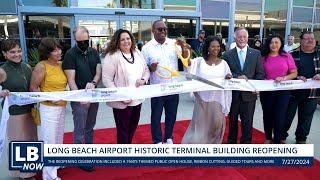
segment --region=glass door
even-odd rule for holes
[[[152,39],[152,23],[155,21],[160,19],[160,17],[154,17],[150,16],[146,17],[124,16],[121,16],[120,20],[120,24],[121,24],[123,29],[126,29],[132,33],[135,38],[135,40],[139,49],[147,42]]]
[[[78,15],[80,16],[75,16],[76,24],[76,26],[84,26],[88,29],[90,37],[90,46],[98,50],[101,54],[106,47],[112,36],[119,26],[119,21],[120,17],[118,16],[88,16]]]
[[[128,16],[118,15],[106,16],[96,15],[88,16],[80,15],[76,15],[75,18],[76,26],[85,26],[89,30],[90,38],[90,46],[97,49],[99,52],[103,52],[106,47],[110,41],[113,35],[116,30],[121,28],[126,29],[132,33],[137,43],[137,47],[139,48],[147,42],[152,39],[152,23],[161,18],[156,16],[154,17]]]

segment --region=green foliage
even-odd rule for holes
[[[27,62],[31,67],[35,67],[36,65],[40,60],[40,55],[38,50],[39,49],[35,47],[28,50]]]
[[[200,47],[196,48],[198,49],[192,50],[192,58],[202,57],[202,48]]]
[[[57,7],[67,7],[68,5],[68,0],[53,0],[52,3],[54,5]]]
[[[133,7],[137,8],[141,8],[144,2],[145,4],[146,2],[146,0],[120,0],[121,7],[124,8],[133,8]],[[106,7],[107,8],[116,8],[117,4],[117,2],[118,1],[114,0],[112,2],[107,4]]]

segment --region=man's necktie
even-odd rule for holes
[[[239,57],[241,70],[243,70],[244,65],[245,61],[245,52],[242,50],[240,50],[239,53]]]

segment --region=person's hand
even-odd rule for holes
[[[136,81],[136,85],[135,83],[136,87],[142,86],[146,84],[146,81],[142,79],[137,79]]]
[[[156,62],[157,63],[152,63],[149,67],[150,72],[155,72],[157,68],[158,63]]]
[[[303,76],[298,76],[297,79],[299,80],[301,80],[305,82],[308,80]]]
[[[86,85],[85,89],[95,89],[95,84],[90,82],[89,81]]]
[[[10,95],[10,91],[6,89],[5,89],[1,91],[0,94],[0,98],[3,98]]]
[[[89,107],[90,106],[90,102],[80,102],[80,105],[85,107]]]
[[[282,77],[277,77],[274,81],[275,83],[279,83],[279,82],[287,80],[286,79],[286,77],[284,76],[280,76]]]
[[[320,74],[317,74],[311,79],[316,80],[320,80]]]
[[[180,37],[181,38],[177,38],[176,40],[176,44],[182,47],[186,46],[186,42],[185,39]]]
[[[176,44],[180,46],[181,46],[183,52],[184,51],[189,50],[191,53],[191,46],[188,44],[186,42],[184,38],[177,38],[176,40]]]
[[[248,80],[248,79],[245,75],[241,75],[237,77],[239,78],[237,79],[243,79]]]
[[[230,78],[231,80],[232,76],[231,74],[227,74],[225,77],[225,79],[229,80]]]
[[[259,91],[253,91],[252,94],[254,95],[258,95],[259,93]]]
[[[54,100],[50,102],[54,104],[57,105],[61,103],[61,100]]]
[[[131,100],[131,98],[130,100],[127,100],[123,101],[123,103],[128,104],[133,101]]]

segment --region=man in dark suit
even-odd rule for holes
[[[241,27],[236,29],[234,35],[236,44],[236,48],[234,48],[224,53],[224,58],[228,64],[232,72],[233,78],[246,79],[246,80],[250,79],[263,80],[264,78],[264,71],[263,66],[261,60],[261,56],[259,51],[249,47],[247,44],[248,42],[248,33],[247,29]],[[240,141],[241,144],[250,144],[252,139],[252,130],[253,118],[257,96],[257,92],[233,91],[232,94],[232,102],[230,111],[229,116],[230,123],[229,124],[229,130],[228,143],[233,144],[237,143],[238,125],[238,117],[240,113],[242,135]]]

